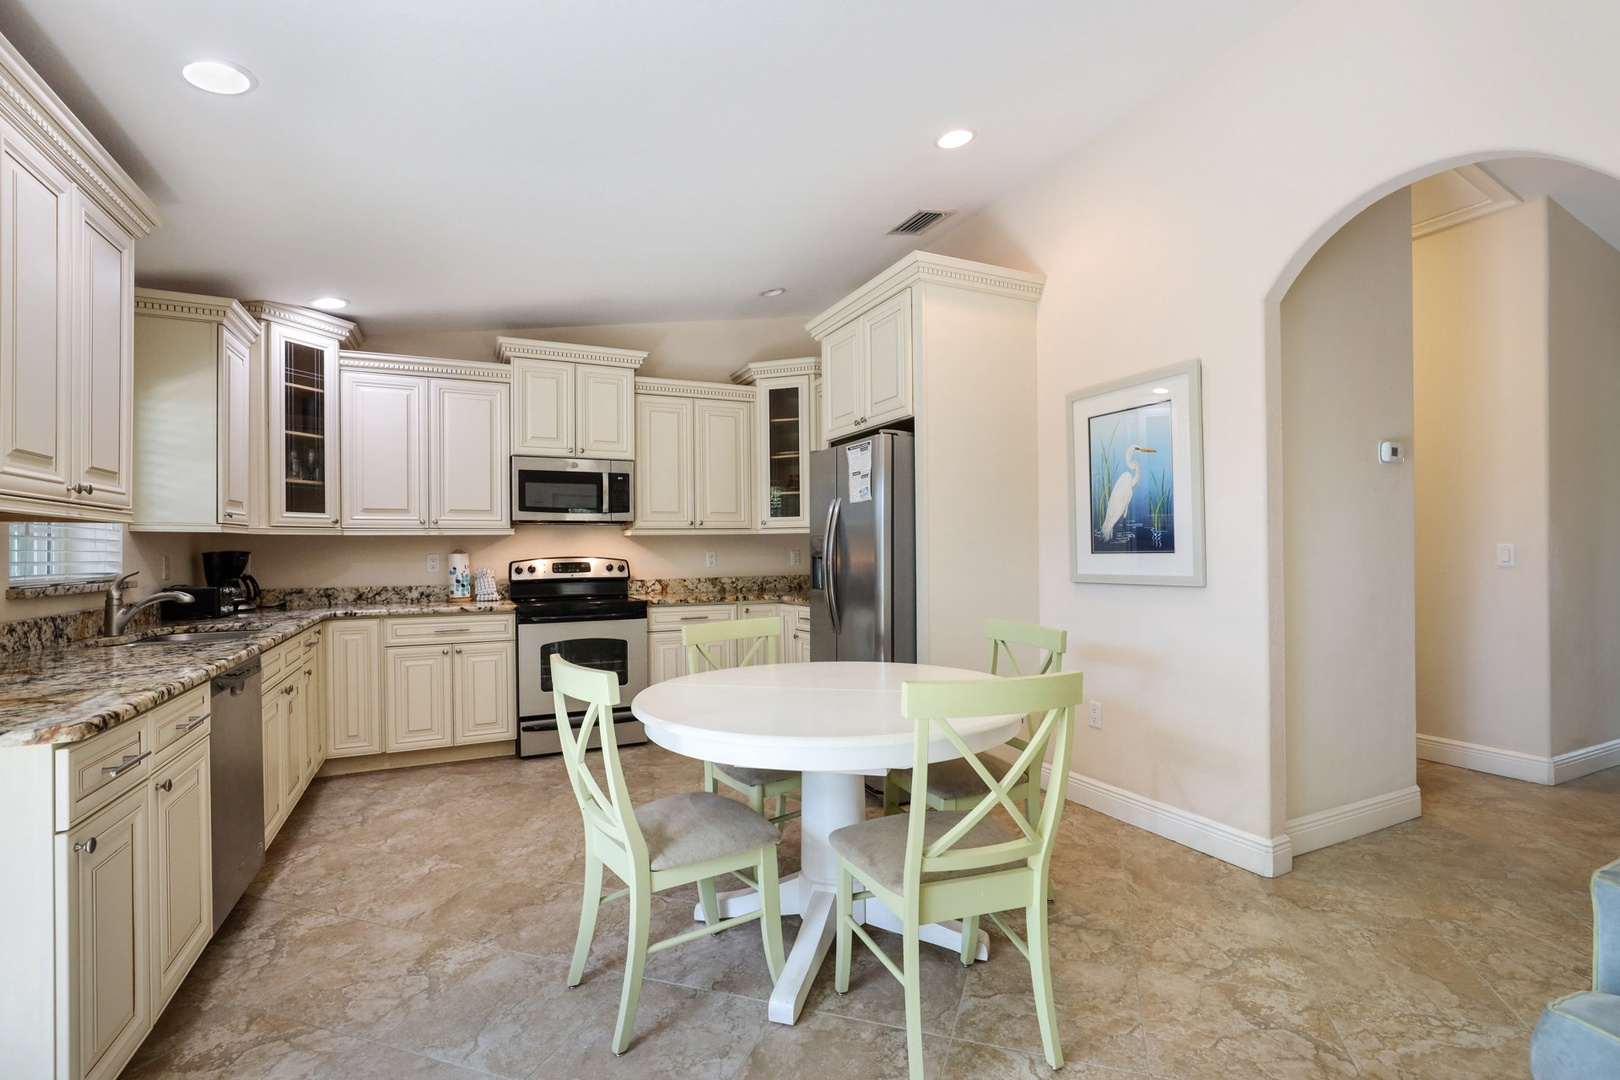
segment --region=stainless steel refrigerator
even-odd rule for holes
[[[916,597],[913,438],[908,432],[882,432],[810,454],[811,566],[811,660],[855,660],[909,662],[916,661]]]

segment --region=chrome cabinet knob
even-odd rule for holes
[[[75,843],[72,849],[76,852],[92,853],[96,850],[97,844],[97,839],[93,837],[82,843]]]
[[[173,779],[169,778],[160,783],[156,783],[154,787],[165,792],[172,792],[173,786]]]

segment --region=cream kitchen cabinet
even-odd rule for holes
[[[335,758],[382,753],[384,749],[382,729],[381,622],[376,619],[340,619],[326,624],[326,677],[328,724],[328,756]]]
[[[510,532],[508,402],[510,373],[505,366],[344,352],[341,374],[343,470],[342,523],[345,530],[426,533]]]
[[[324,627],[315,627],[261,655],[261,716],[263,741],[265,845],[267,850],[325,758],[327,716],[317,695],[324,680],[321,669]]]
[[[268,492],[267,525],[276,529],[294,528],[338,532],[340,508],[340,436],[337,393],[339,347],[357,345],[360,339],[355,324],[315,311],[258,299],[243,305],[263,326],[260,344],[265,379],[267,488]]]
[[[511,615],[460,615],[456,617],[387,619],[383,624],[385,686],[383,740],[385,752],[391,753],[516,739],[515,654],[515,621]]]
[[[671,380],[637,379],[636,530],[640,532],[707,530],[750,531],[752,526],[752,462],[754,389],[742,387]]]
[[[912,297],[909,289],[887,299],[835,330],[823,340],[822,370],[825,382],[827,439],[831,441],[912,415]]]
[[[134,398],[134,530],[142,531],[218,532],[245,529],[251,525],[250,510],[263,501],[264,463],[255,461],[255,418],[251,408],[253,370],[251,352],[260,335],[260,324],[237,302],[228,298],[144,289],[135,290]]]
[[[190,748],[154,768],[152,811],[152,923],[151,958],[153,979],[152,1016],[154,1020],[164,1009],[212,935],[211,800],[209,740],[200,739]]]
[[[510,337],[497,338],[497,357],[511,367],[512,383],[511,414],[512,454],[626,460],[635,458],[635,375],[648,353]]]
[[[808,532],[808,457],[813,445],[815,422],[814,398],[820,361],[817,357],[750,363],[732,374],[732,382],[755,386],[758,397],[755,406],[754,503],[759,530]]]

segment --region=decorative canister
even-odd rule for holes
[[[454,603],[471,602],[471,579],[470,558],[467,552],[458,549],[449,554],[449,600]]]

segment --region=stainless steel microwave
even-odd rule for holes
[[[633,519],[632,484],[634,464],[630,461],[512,456],[511,510],[513,522],[582,523],[630,523]]]

